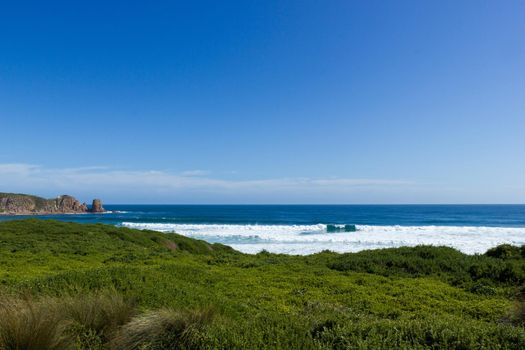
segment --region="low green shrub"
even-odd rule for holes
[[[308,256],[293,256],[263,252],[253,255],[242,254],[229,248],[176,235],[99,225],[86,225],[37,220],[23,220],[0,223],[0,295],[30,295],[26,298],[4,297],[0,317],[0,349],[160,349],[164,348],[201,349],[380,349],[394,348],[511,349],[525,348],[525,308],[518,302],[525,289],[525,259],[520,255],[524,248],[501,247],[482,255],[466,255],[452,248],[423,246],[339,254],[326,251]],[[207,311],[211,304],[215,312]]]
[[[501,259],[518,258],[522,258],[522,252],[525,251],[523,247],[519,247],[508,244],[503,244],[496,247],[490,249],[484,254],[487,256],[496,258]]]
[[[446,247],[419,246],[411,248],[407,247],[382,249],[378,250],[344,254],[331,258],[328,263],[329,268],[339,271],[350,271],[363,272],[385,276],[419,277],[430,276],[457,286],[472,286],[476,280],[492,286],[503,285],[507,286],[522,284],[525,280],[525,259],[515,259],[509,260],[508,257],[521,257],[521,248],[503,245],[495,248],[484,255],[466,255],[452,248]]]
[[[418,320],[375,320],[371,319],[355,323],[350,323],[331,325],[315,335],[315,340],[321,348],[342,350],[347,349],[474,349],[523,349],[525,345],[525,334],[522,329],[503,324],[489,324],[452,318],[430,318]]]

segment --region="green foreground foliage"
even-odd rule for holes
[[[241,254],[225,246],[191,239],[178,235],[128,229],[99,224],[89,225],[31,219],[0,223],[0,349],[393,349],[521,349],[525,348],[525,304],[521,303],[525,279],[525,248],[500,245],[483,255],[468,256],[450,248],[426,246],[368,251],[351,254],[324,252],[308,256],[288,256],[263,252],[256,255]]]

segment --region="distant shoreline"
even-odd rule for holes
[[[94,199],[90,208],[86,203],[82,203],[74,197],[69,195],[61,195],[55,198],[49,199],[28,194],[12,193],[0,193],[0,216],[21,216],[44,215],[59,215],[74,214],[97,213],[107,212],[103,207],[100,199]]]
[[[4,212],[0,213],[0,216],[36,216],[57,215],[78,215],[91,214],[95,214],[97,213],[87,212],[58,212],[30,213],[2,213]]]
[[[91,211],[83,212],[60,212],[30,213],[0,213],[0,216],[50,216],[71,215],[83,215],[104,214],[117,213],[120,211],[105,210],[107,211],[101,212],[89,212]]]

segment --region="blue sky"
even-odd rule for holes
[[[68,192],[85,200],[98,196],[111,203],[525,203],[525,1],[297,1],[154,1],[21,1],[0,3],[0,191],[34,193],[49,197]]]

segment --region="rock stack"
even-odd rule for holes
[[[94,199],[91,207],[90,212],[95,213],[99,213],[107,211],[103,208],[102,203],[100,199]]]

